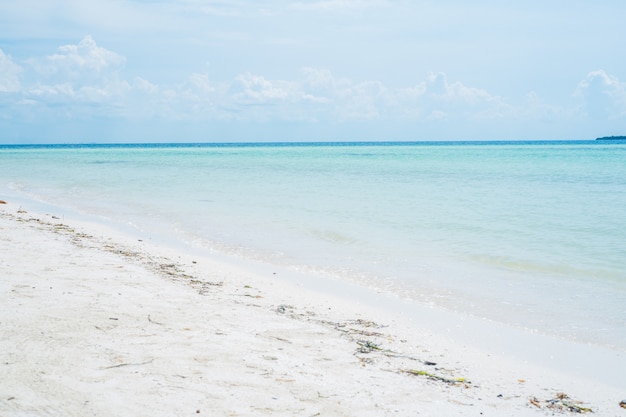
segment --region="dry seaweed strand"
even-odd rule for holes
[[[435,374],[425,371],[413,369],[404,370],[404,369],[399,372],[406,373],[411,375],[420,376],[424,376],[428,378],[436,381],[443,382],[454,385],[463,384],[470,384],[472,383],[465,378],[450,378]]]

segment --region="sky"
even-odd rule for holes
[[[440,0],[255,0],[24,0],[0,2],[0,143],[191,142],[308,141],[539,140],[593,139],[599,136],[626,135],[626,2],[619,0],[528,0],[523,2]]]

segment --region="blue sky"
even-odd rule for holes
[[[626,1],[545,1],[505,2],[492,0],[460,1],[356,0],[266,1],[156,0],[24,0],[0,3],[0,143],[352,140],[586,139],[626,132]]]

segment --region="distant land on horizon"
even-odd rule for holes
[[[626,136],[603,136],[605,137],[600,137],[595,140],[626,140]]]

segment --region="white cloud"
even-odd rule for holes
[[[235,82],[232,86],[231,89],[234,98],[239,99],[244,102],[264,102],[269,96],[276,96],[276,93],[272,93],[273,88],[271,82],[262,77],[248,73],[236,77]]]
[[[102,85],[86,86],[81,87],[79,91],[79,98],[84,101],[106,103],[116,103],[116,105],[122,105],[126,96],[132,87],[128,82],[121,80],[114,80]]]
[[[0,48],[0,93],[5,92],[16,92],[20,90],[20,84],[19,75],[22,69],[18,65],[13,62],[10,56],[7,56]]]
[[[245,104],[269,104],[282,101],[297,101],[301,96],[296,86],[293,82],[278,80],[269,80],[262,76],[246,73],[236,77],[234,82],[231,87],[232,97],[235,101]]]
[[[424,80],[413,86],[392,89],[377,81],[355,82],[345,78],[337,79],[329,70],[306,68],[302,71],[304,76],[302,87],[307,93],[324,99],[328,106],[333,106],[333,113],[343,120],[358,119],[435,120],[461,119],[474,120],[496,119],[511,116],[514,110],[512,106],[506,104],[503,99],[482,89],[468,86],[460,82],[449,83],[445,73],[432,73]]]
[[[608,74],[603,70],[597,70],[589,73],[584,80],[581,81],[575,94],[583,98],[587,116],[594,118],[618,118],[626,116],[626,83],[622,82],[616,77]]]
[[[482,120],[510,117],[514,109],[497,96],[493,95],[482,89],[467,86],[460,82],[448,83],[445,73],[431,74],[423,81],[414,86],[403,88],[390,89],[381,82],[372,80],[358,82],[345,78],[336,78],[330,70],[307,67],[302,70],[302,79],[294,81],[278,80],[269,80],[262,76],[247,73],[236,77],[225,97],[217,97],[238,106],[263,105],[269,106],[265,111],[266,117],[281,118],[293,118],[297,108],[301,108],[301,114],[308,111],[307,120],[333,119],[337,121],[380,120],[447,120],[451,119]],[[242,107],[239,112],[245,113]]]
[[[238,76],[225,88],[221,89],[215,99],[219,100],[217,117],[224,118],[232,118],[245,121],[274,121],[278,122],[285,121],[312,121],[319,120],[318,117],[326,112],[325,108],[329,105],[329,100],[306,91],[306,84],[300,81],[280,80],[271,80],[259,75],[246,73]]]
[[[97,45],[92,37],[86,36],[77,44],[64,45],[58,48],[56,53],[42,58],[35,58],[27,61],[35,71],[36,75],[28,85],[25,81],[22,91],[26,100],[33,101],[42,106],[56,107],[63,106],[63,114],[71,114],[75,112],[85,113],[81,106],[88,104],[98,106],[100,112],[108,110],[120,115],[120,109],[125,107],[124,101],[133,85],[120,77],[120,72],[126,59],[118,54]]]
[[[78,86],[68,82],[53,84],[36,84],[29,87],[24,91],[25,96],[30,100],[35,100],[44,105],[52,105],[56,106],[62,104],[68,109],[79,107],[85,103],[98,104],[106,106],[121,106],[125,97],[132,87],[126,81],[115,81],[100,85],[95,84],[91,85]]]
[[[77,45],[65,45],[58,48],[58,53],[48,56],[40,68],[47,74],[58,74],[62,76],[69,76],[74,77],[100,75],[106,71],[117,70],[126,62],[124,57],[106,49],[98,46],[91,36],[86,36]]]
[[[476,120],[499,119],[505,117],[510,117],[514,109],[500,97],[492,94],[482,89],[468,86],[458,81],[449,84],[445,73],[430,73],[425,80],[413,86],[395,90],[391,95],[397,113],[405,118],[419,120],[441,121],[454,119],[459,120]]]
[[[385,110],[387,100],[388,90],[383,84],[377,81],[368,81],[346,86],[340,86],[336,93],[337,99],[335,112],[341,120],[358,120],[377,119],[381,117]]]
[[[64,120],[91,120],[101,117],[121,117],[127,119],[133,117],[132,110],[143,106],[132,106],[131,93],[134,88],[139,88],[120,77],[125,59],[119,54],[98,46],[92,38],[88,36],[77,44],[60,46],[54,54],[48,56],[25,58],[18,65],[0,50],[0,92],[9,92],[13,94],[1,96],[0,104],[4,120],[22,121],[18,126],[27,120],[31,123],[36,120],[44,124],[51,121],[58,122]],[[142,88],[148,88],[148,84],[142,84]]]
[[[28,95],[34,98],[42,98],[49,102],[56,102],[60,101],[59,97],[62,97],[62,101],[66,101],[75,97],[76,93],[73,87],[70,83],[64,83],[62,84],[47,85],[43,84],[36,84],[28,89]]]
[[[446,75],[440,72],[436,74],[432,73],[428,76],[424,91],[434,99],[451,102],[463,102],[472,105],[488,102],[492,102],[499,101],[499,97],[491,95],[487,91],[480,89],[466,86],[460,82],[448,83]]]
[[[216,91],[216,87],[210,82],[208,74],[194,73],[189,78],[189,83],[196,89],[200,92],[204,94],[210,94]]]
[[[346,78],[337,78],[327,69],[307,67],[301,70],[303,77],[300,83],[306,97],[312,102],[320,104],[317,110],[342,120],[353,120],[376,119],[382,116],[392,100],[389,89],[382,83],[378,81],[371,81],[355,82]]]
[[[314,89],[318,89],[327,90],[331,88],[336,84],[336,80],[330,70],[326,69],[315,68],[309,67],[304,67],[301,71],[304,76],[304,83],[309,87]]]
[[[146,93],[150,93],[153,94],[158,92],[159,90],[158,86],[152,83],[151,82],[140,77],[135,77],[133,84],[133,88]]]

